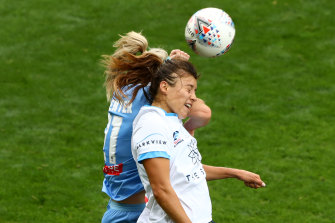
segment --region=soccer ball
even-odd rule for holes
[[[233,22],[231,18],[227,13],[220,9],[216,8],[205,8],[196,12],[189,20],[186,26],[185,31],[185,37],[188,44],[195,53],[202,56],[207,57],[216,57],[221,55],[227,52],[230,48],[233,42],[235,35],[235,27]]]

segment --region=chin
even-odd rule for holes
[[[188,114],[178,114],[178,118],[180,119],[184,119],[188,117]]]

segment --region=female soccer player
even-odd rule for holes
[[[187,132],[183,125],[181,120],[185,118],[190,114],[192,107],[197,100],[196,93],[198,76],[192,64],[187,61],[173,59],[164,62],[151,77],[149,72],[147,78],[151,83],[149,89],[151,105],[147,105],[141,108],[133,123],[132,152],[138,168],[140,177],[148,197],[148,203],[137,221],[141,223],[154,222],[166,223],[171,222],[185,222],[201,223],[212,222],[212,207],[206,180],[222,179],[232,177],[242,180],[247,186],[258,188],[265,185],[258,175],[247,171],[222,167],[207,166],[201,163],[201,156],[197,147],[197,140]],[[151,64],[157,64],[154,57]]]
[[[105,82],[107,97],[111,102],[108,113],[108,122],[105,132],[105,140],[103,149],[105,162],[104,171],[104,178],[102,191],[108,194],[110,199],[107,209],[102,219],[102,223],[136,222],[138,218],[145,206],[144,199],[145,194],[143,186],[139,177],[136,165],[131,153],[131,140],[133,120],[142,106],[149,105],[148,99],[150,92],[148,91],[151,80],[149,77],[156,71],[168,56],[167,52],[158,48],[147,50],[148,43],[145,37],[138,33],[131,32],[126,35],[121,37],[113,46],[117,48],[112,56],[105,56],[106,74],[106,80]],[[208,106],[205,105],[203,101],[199,100],[194,105],[188,119],[185,123],[185,127],[192,134],[195,129],[207,124],[211,116],[211,112]],[[177,58],[187,60],[189,59],[189,55],[179,50],[173,50],[170,55],[171,58]]]

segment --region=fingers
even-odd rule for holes
[[[258,185],[257,184],[248,182],[244,182],[244,184],[248,187],[256,189],[259,187],[257,187]]]
[[[172,50],[170,54],[170,58],[173,59],[177,59],[184,60],[188,61],[190,57],[190,55],[186,53],[185,52],[178,49],[174,49],[176,50]]]
[[[256,189],[261,187],[265,187],[266,185],[261,179],[259,175],[255,174],[252,178],[251,176],[251,179],[244,181],[245,185],[249,187],[254,188]]]
[[[263,187],[265,187],[265,183],[263,182],[260,184],[253,182],[244,182],[244,184],[248,187],[256,189]]]

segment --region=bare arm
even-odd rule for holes
[[[195,129],[205,126],[209,123],[211,116],[211,109],[207,106],[203,100],[199,99],[197,99],[197,101],[193,103],[190,114],[189,113],[189,118],[184,124],[185,129],[193,136],[195,131]]]
[[[257,189],[258,188],[263,187],[266,185],[265,184],[261,179],[259,175],[245,170],[235,169],[233,168],[219,167],[204,165],[203,166],[206,172],[206,177],[207,181],[220,179],[231,178],[235,178],[244,181],[245,185],[249,187]]]
[[[174,190],[171,185],[170,181],[169,170],[169,160],[165,158],[154,158],[150,159],[143,160],[143,164],[149,179],[153,192],[154,196],[158,203],[174,222],[178,223],[180,222],[187,223],[191,222],[183,208]]]

